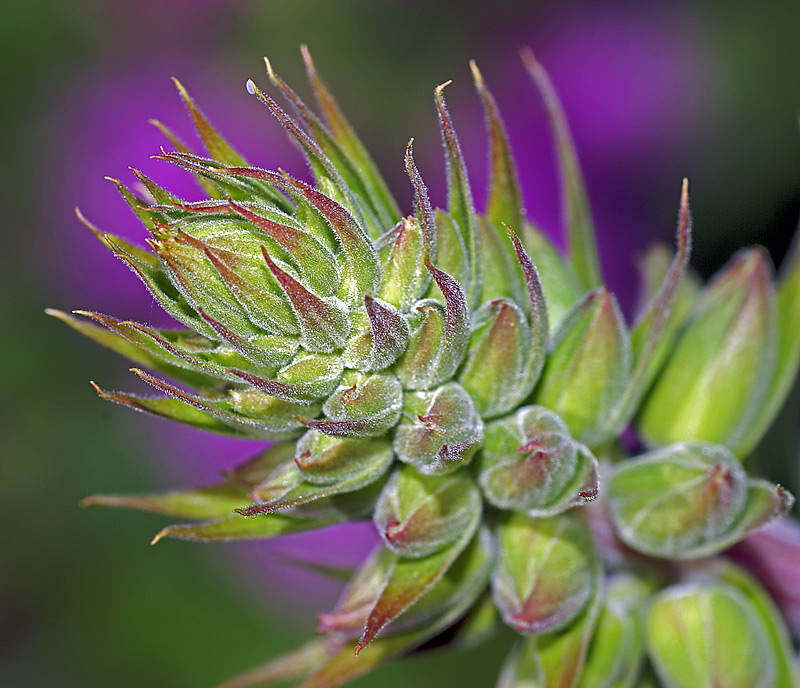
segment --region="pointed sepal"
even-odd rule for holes
[[[339,386],[323,405],[324,418],[305,421],[307,426],[329,435],[363,437],[384,435],[398,422],[402,405],[402,387],[397,378],[389,374],[365,374],[349,370],[343,377]]]
[[[469,342],[469,320],[466,298],[459,284],[452,277],[428,263],[427,267],[440,291],[444,305],[439,301],[427,299],[417,303],[410,318],[411,330],[409,342],[405,352],[396,367],[396,374],[407,389],[426,389],[443,383],[450,379],[461,364]]]
[[[568,249],[572,268],[583,290],[597,288],[603,283],[593,222],[587,194],[578,159],[563,109],[548,74],[529,49],[524,49],[521,55],[524,63],[543,100],[549,116],[556,146],[561,174],[562,193],[566,218]]]
[[[740,252],[714,279],[701,295],[692,317],[643,406],[639,428],[646,442],[654,446],[690,440],[699,440],[737,447],[749,431],[758,412],[764,403],[775,367],[778,340],[772,270],[766,251],[756,248]]]
[[[475,61],[471,60],[470,65],[475,86],[482,102],[489,141],[490,179],[486,215],[498,227],[503,223],[507,224],[516,231],[521,231],[523,212],[522,195],[517,172],[506,130],[494,97],[486,85]]]
[[[443,91],[450,81],[435,88],[435,99],[444,149],[448,181],[448,212],[455,225],[466,251],[467,277],[462,283],[465,287],[468,305],[473,308],[477,305],[480,297],[481,275],[477,242],[478,241],[474,203],[461,148],[444,100]],[[444,253],[444,246],[440,245],[440,251]]]
[[[257,502],[236,512],[248,517],[298,507],[327,498],[361,491],[379,481],[389,470],[393,457],[390,443],[382,439],[367,439],[333,438],[311,430],[304,443],[302,452],[292,460],[279,467],[252,491]],[[338,447],[357,448],[352,453],[352,461],[348,461],[349,454]]]

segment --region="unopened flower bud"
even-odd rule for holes
[[[759,688],[763,686],[777,686],[775,657],[770,647],[768,633],[754,606],[737,589],[721,584],[688,584],[666,589],[657,596],[647,618],[647,646],[654,666],[663,684],[679,688],[695,688],[702,685],[733,686],[740,688]]]
[[[535,402],[555,411],[565,422],[573,437],[591,447],[608,439],[603,435],[607,418],[625,391],[631,370],[631,356],[629,335],[615,297],[604,287],[586,296],[564,319],[557,332],[552,335],[551,350],[534,397]]]
[[[740,252],[700,296],[691,320],[645,402],[639,424],[640,431],[647,442],[655,446],[692,440],[713,442],[734,448],[747,433],[767,393],[775,363],[776,343],[774,292],[771,267],[766,253],[758,248]]]
[[[748,479],[738,460],[725,447],[701,443],[686,443],[661,449],[618,465],[608,482],[607,495],[612,517],[622,540],[635,549],[649,555],[679,559],[695,558],[716,553],[740,539],[748,532],[787,512],[793,502],[793,497],[779,486],[775,487],[763,481]],[[659,499],[652,499],[654,494],[661,495]]]
[[[563,514],[553,518],[535,519],[520,513],[510,513],[497,530],[498,548],[498,561],[492,576],[492,585],[495,601],[506,623],[520,633],[534,635],[548,633],[565,627],[578,616],[594,593],[596,560],[591,536],[586,525],[573,515]]]
[[[374,522],[387,547],[402,556],[416,558],[428,556],[457,540],[471,524],[478,524],[475,514],[482,509],[480,492],[470,476],[463,471],[441,476],[426,476],[421,474],[412,466],[406,465],[397,470],[386,485],[378,501],[374,515]]]
[[[449,383],[429,392],[407,392],[404,397],[403,414],[404,418],[395,431],[394,448],[398,458],[405,463],[411,464],[424,474],[429,475],[449,472],[470,462],[483,437],[483,423],[474,406],[470,395],[457,383]]]
[[[538,406],[529,406],[521,409],[511,416],[489,423],[486,427],[481,463],[480,484],[489,502],[500,508],[524,511],[533,516],[550,516],[593,499],[598,490],[597,461],[586,448],[572,440],[565,425],[554,413]]]

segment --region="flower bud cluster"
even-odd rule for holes
[[[131,269],[183,329],[165,330],[88,311],[50,314],[135,362],[134,372],[161,393],[157,398],[96,389],[103,398],[205,430],[276,442],[213,486],[153,495],[97,495],[86,502],[128,506],[195,521],[167,527],[158,536],[204,541],[267,538],[372,517],[381,543],[353,576],[333,610],[320,616],[320,640],[233,682],[237,687],[300,679],[304,688],[331,688],[448,632],[453,643],[478,643],[503,622],[519,635],[500,676],[503,687],[633,688],[650,675],[670,687],[717,685],[789,688],[797,684],[785,629],[770,600],[755,581],[717,555],[755,530],[788,512],[794,499],[784,488],[749,476],[742,463],[776,415],[800,366],[800,249],[795,249],[776,284],[764,250],[745,250],[704,289],[687,270],[692,239],[687,184],[682,189],[675,254],[657,248],[642,261],[646,303],[632,324],[626,323],[615,296],[603,284],[586,193],[564,116],[547,75],[528,51],[522,57],[552,119],[565,193],[568,249],[564,256],[524,217],[513,157],[496,104],[475,64],[471,68],[489,128],[491,177],[486,214],[477,213],[459,143],[440,85],[435,91],[450,193],[446,209],[433,209],[409,142],[405,158],[414,211],[404,215],[304,50],[308,76],[322,115],[315,114],[267,65],[269,80],[298,116],[293,118],[250,80],[246,87],[286,129],[308,158],[314,184],[250,165],[214,129],[182,86],[178,87],[207,152],[197,156],[164,129],[177,150],[156,156],[195,175],[209,199],[187,203],[136,171],[142,196],[114,182],[147,231],[150,251],[85,224]],[[635,457],[627,429],[650,450]]]

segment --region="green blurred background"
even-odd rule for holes
[[[131,219],[102,175],[125,176],[127,163],[147,168],[159,144],[145,118],[161,117],[190,137],[168,76],[180,76],[208,112],[255,163],[303,172],[299,158],[243,87],[250,75],[265,85],[261,56],[267,53],[287,81],[302,84],[299,44],[308,43],[322,73],[365,138],[406,208],[409,197],[400,162],[405,143],[413,134],[420,167],[441,203],[443,194],[431,91],[435,84],[454,77],[448,96],[481,199],[485,157],[480,110],[470,85],[467,60],[476,58],[501,102],[518,151],[530,216],[553,233],[558,225],[557,185],[541,108],[515,56],[520,45],[530,44],[552,73],[576,132],[604,247],[603,263],[629,310],[633,307],[633,253],[652,240],[670,240],[681,177],[690,176],[696,229],[694,266],[707,277],[742,243],[764,243],[778,262],[788,246],[800,209],[800,146],[796,118],[800,103],[800,12],[796,0],[773,0],[760,6],[716,0],[672,3],[622,2],[502,2],[147,0],[11,0],[0,16],[0,200],[4,214],[0,311],[4,328],[0,505],[0,685],[17,687],[210,686],[295,644],[315,627],[313,609],[298,600],[292,572],[273,570],[269,560],[303,551],[302,539],[281,548],[146,544],[164,521],[146,515],[78,508],[79,499],[95,491],[135,491],[208,480],[218,470],[249,453],[241,444],[207,442],[98,400],[86,382],[91,377],[107,388],[133,388],[125,364],[42,315],[44,307],[80,307],[156,320],[150,300],[132,277],[95,246],[71,213],[77,203],[102,227],[134,235]],[[352,685],[492,686],[508,639],[499,638],[479,653],[424,654]],[[800,401],[796,391],[755,460],[765,474],[799,491]],[[314,604],[332,605],[336,591],[329,586],[318,591]]]

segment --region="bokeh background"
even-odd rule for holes
[[[634,260],[647,243],[672,239],[681,177],[690,177],[695,223],[694,269],[707,277],[741,244],[762,243],[779,263],[800,215],[800,77],[800,10],[795,0],[735,4],[726,0],[493,2],[404,0],[13,0],[4,4],[0,21],[0,151],[2,382],[0,406],[0,682],[4,686],[208,687],[295,644],[315,627],[314,608],[331,606],[337,589],[289,564],[320,544],[298,536],[273,544],[199,546],[167,541],[151,549],[148,539],[165,523],[155,516],[77,507],[80,498],[94,492],[130,492],[212,480],[218,471],[255,451],[254,446],[191,434],[98,400],[87,383],[90,377],[106,388],[136,388],[123,363],[42,314],[44,307],[88,308],[157,323],[162,317],[136,279],[102,250],[72,214],[74,204],[102,228],[141,240],[144,236],[104,174],[131,182],[131,164],[190,197],[197,194],[187,178],[148,159],[164,142],[147,118],[158,117],[191,141],[193,136],[169,76],[179,76],[211,118],[255,164],[306,174],[302,160],[264,109],[244,91],[247,76],[267,85],[261,55],[269,55],[278,71],[293,84],[303,84],[299,44],[309,44],[319,69],[369,146],[401,202],[409,208],[410,190],[401,165],[405,143],[414,135],[418,163],[438,203],[444,202],[439,141],[431,96],[434,85],[452,77],[448,99],[471,170],[476,197],[483,202],[486,157],[482,118],[466,62],[475,57],[500,103],[518,156],[529,217],[557,238],[560,230],[558,185],[544,113],[516,55],[520,45],[530,45],[548,68],[562,96],[586,173],[609,281],[629,314],[636,310]],[[425,686],[491,686],[506,645],[502,637],[478,653],[423,654],[352,685]],[[796,390],[754,461],[764,474],[799,491],[800,401]],[[340,535],[324,552],[325,563],[346,564],[361,556],[370,542],[368,530],[356,528]],[[296,591],[312,581],[313,595]]]

